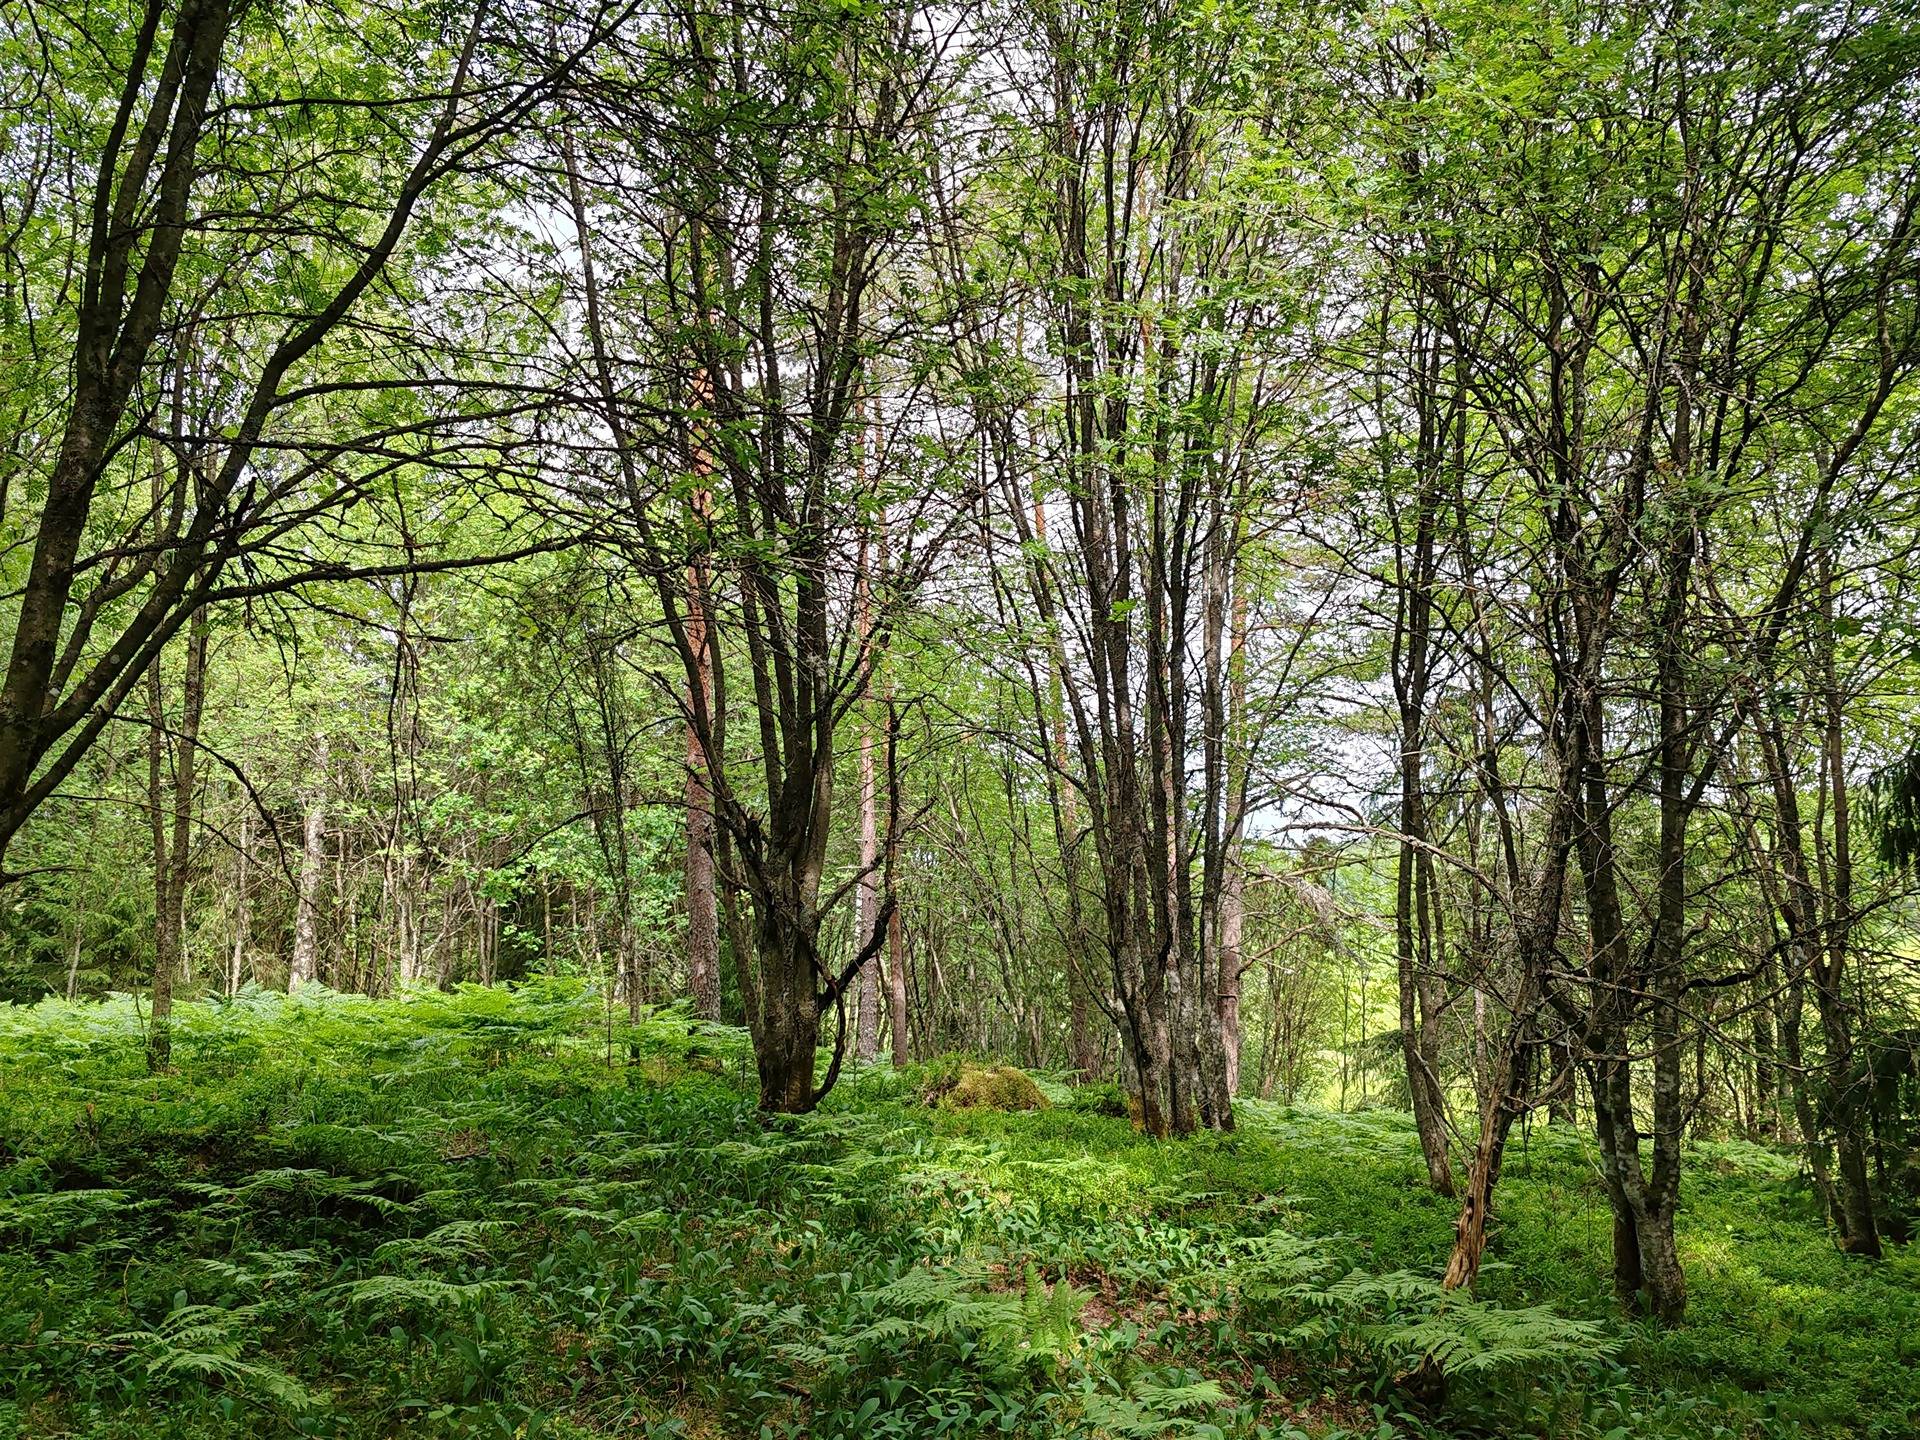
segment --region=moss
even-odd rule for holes
[[[1025,1111],[1051,1108],[1050,1103],[1032,1078],[1016,1067],[1005,1065],[987,1067],[964,1065],[949,1088],[937,1099],[950,1107],[989,1109],[999,1111]]]

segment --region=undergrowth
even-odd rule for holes
[[[1503,1184],[1493,1264],[1475,1297],[1443,1294],[1434,1281],[1451,1211],[1422,1188],[1417,1149],[1402,1117],[1243,1105],[1238,1134],[1158,1146],[1136,1137],[1104,1092],[1037,1077],[1054,1106],[1022,1113],[926,1106],[918,1076],[858,1070],[818,1116],[769,1124],[754,1114],[744,1038],[670,1010],[615,1026],[591,991],[560,982],[377,1002],[317,992],[180,1007],[170,1075],[148,1076],[133,1002],[0,1010],[0,1433],[40,1436],[796,1436],[1390,1437],[1395,1436],[1912,1436],[1919,1414],[1920,1302],[1907,1258],[1872,1268],[1834,1255],[1790,1163],[1752,1146],[1703,1146],[1692,1155],[1683,1243],[1695,1292],[1691,1323],[1668,1335],[1621,1325],[1605,1299],[1605,1211],[1588,1149],[1564,1131],[1523,1136]],[[1424,1363],[1448,1376],[1445,1397],[1415,1406],[1398,1380]]]

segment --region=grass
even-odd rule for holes
[[[1054,1106],[1021,1113],[925,1105],[922,1075],[857,1071],[816,1117],[767,1125],[754,1114],[743,1038],[671,1012],[612,1028],[592,993],[561,983],[391,1000],[258,993],[177,1013],[174,1074],[149,1078],[132,1002],[0,1011],[0,1435],[61,1436],[1160,1436],[1913,1436],[1920,1426],[1920,1270],[1906,1254],[1872,1266],[1835,1253],[1790,1159],[1743,1143],[1705,1143],[1690,1154],[1682,1242],[1693,1291],[1688,1324],[1667,1334],[1621,1323],[1606,1293],[1607,1221],[1590,1150],[1565,1129],[1529,1133],[1502,1181],[1491,1268],[1475,1300],[1441,1295],[1432,1281],[1451,1229],[1451,1206],[1428,1193],[1405,1118],[1244,1104],[1237,1134],[1169,1145],[1139,1139],[1103,1093],[1042,1082]],[[1445,1399],[1416,1407],[1394,1381],[1427,1356],[1449,1373]]]

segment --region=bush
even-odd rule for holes
[[[1069,1104],[1074,1111],[1114,1118],[1129,1118],[1132,1112],[1128,1096],[1118,1083],[1110,1081],[1095,1081],[1076,1086],[1072,1091]]]

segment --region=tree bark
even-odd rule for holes
[[[323,731],[315,737],[308,804],[304,822],[302,865],[299,873],[294,942],[289,966],[288,987],[290,994],[317,977],[320,894],[325,855],[325,816],[329,754],[329,739]]]
[[[242,986],[251,931],[251,863],[253,810],[251,796],[245,796],[237,842],[235,888],[234,930],[227,975],[227,992],[230,997],[236,995]]]
[[[877,740],[870,708],[872,670],[875,660],[872,649],[870,542],[864,534],[860,539],[856,581],[856,642],[864,678],[852,702],[858,730],[858,864],[861,870],[856,887],[856,919],[853,945],[858,952],[873,945],[879,918],[881,884],[876,769]],[[855,1055],[861,1062],[871,1062],[878,1057],[880,1042],[880,966],[870,962],[860,971]],[[863,435],[857,443],[862,447],[861,469],[865,464]]]
[[[721,1019],[718,909],[715,878],[713,797],[710,766],[694,714],[712,715],[715,697],[712,648],[718,638],[708,619],[710,596],[707,537],[711,524],[712,495],[709,486],[712,464],[702,428],[698,429],[690,447],[696,486],[691,503],[698,544],[687,570],[686,637],[692,658],[686,748],[684,895],[688,919],[688,984],[697,1016],[712,1022]],[[711,404],[711,388],[702,369],[695,376],[695,399]],[[712,733],[721,733],[718,723],[711,723]]]
[[[886,697],[887,721],[885,748],[888,795],[888,811],[884,873],[889,893],[886,973],[888,986],[892,1063],[897,1067],[911,1063],[911,1030],[909,1022],[909,995],[908,958],[904,930],[904,920],[896,889],[902,801],[898,747],[899,717],[889,680]]]
[[[177,734],[168,736],[159,660],[148,671],[149,733],[149,787],[156,908],[154,973],[152,978],[148,1056],[150,1069],[163,1072],[170,1065],[173,988],[184,962],[184,900],[190,874],[198,744],[203,708],[209,624],[203,611],[191,617],[182,678],[181,718]],[[168,757],[172,759],[170,788],[166,775]]]

